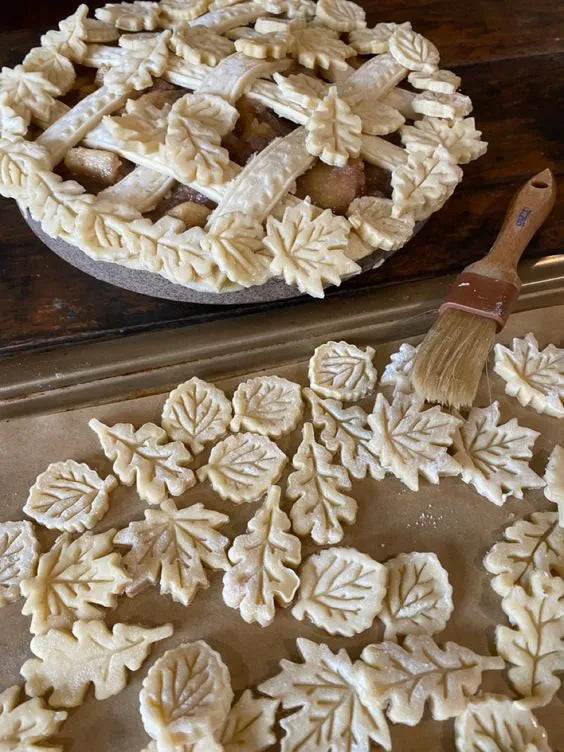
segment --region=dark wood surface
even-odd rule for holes
[[[362,2],[369,10],[369,22],[410,20],[416,29],[430,38],[440,48],[443,67],[452,67],[463,77],[463,90],[472,97],[477,124],[490,144],[487,156],[465,167],[465,179],[443,210],[432,216],[418,236],[381,268],[351,281],[329,295],[326,306],[334,296],[353,295],[355,290],[456,271],[485,252],[493,240],[510,197],[524,179],[549,165],[559,178],[560,196],[564,195],[564,8],[563,0],[372,0]],[[0,355],[19,354],[38,348],[52,347],[157,328],[178,326],[286,306],[299,306],[300,300],[257,306],[202,306],[169,302],[131,293],[98,281],[66,264],[41,244],[29,230],[13,201],[0,200]],[[75,0],[23,0],[2,11],[4,31],[0,33],[0,64],[15,65],[43,32],[76,6]],[[533,241],[526,254],[535,257],[564,252],[564,201],[560,198],[549,221]]]

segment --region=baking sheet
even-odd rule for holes
[[[354,481],[352,494],[360,504],[356,524],[346,527],[342,545],[354,546],[381,562],[403,551],[435,551],[448,571],[454,590],[455,610],[445,630],[435,637],[440,642],[454,640],[481,654],[494,653],[494,624],[505,622],[499,598],[489,586],[489,576],[480,564],[484,555],[507,525],[535,510],[556,508],[544,499],[542,490],[527,492],[524,501],[512,499],[499,509],[457,478],[442,478],[438,487],[421,480],[420,492],[413,493],[391,476],[382,481]],[[94,700],[91,689],[83,706],[71,711],[57,739],[68,752],[139,752],[148,742],[138,712],[138,696],[143,677],[158,654],[185,641],[204,639],[220,651],[230,670],[236,695],[277,672],[280,658],[298,659],[294,640],[300,636],[328,644],[334,650],[345,647],[355,660],[364,645],[381,639],[383,631],[378,619],[370,630],[351,638],[334,638],[309,623],[295,620],[288,609],[280,609],[269,628],[244,623],[237,612],[223,605],[221,573],[211,573],[211,588],[199,592],[192,604],[185,608],[151,588],[131,599],[122,597],[116,610],[106,612],[109,625],[119,621],[155,626],[169,620],[174,626],[174,636],[157,645],[140,671],[131,675],[127,688],[121,694],[101,702]],[[0,477],[2,485],[1,520],[20,519],[29,487],[50,462],[71,458],[86,462],[103,474],[111,472],[111,464],[102,454],[95,435],[86,425],[91,416],[106,422],[158,422],[165,394],[96,407],[0,422]],[[535,445],[534,470],[542,476],[548,455],[556,442],[564,442],[564,423],[524,408],[503,394],[503,383],[493,372],[483,378],[477,404],[484,406],[492,399],[500,399],[503,421],[513,417],[541,433]],[[21,615],[21,601],[0,609],[0,690],[13,684],[23,684],[18,669],[29,656],[29,618]],[[434,722],[428,713],[416,728],[390,724],[394,752],[454,752],[453,721]],[[563,320],[564,306],[515,314],[500,339],[505,342],[533,330],[542,346],[550,341],[563,346],[564,331],[555,331],[555,323]],[[259,503],[236,505],[218,498],[208,484],[201,484],[176,500],[180,507],[197,502],[231,515],[222,532],[231,537],[242,532]],[[95,530],[125,527],[131,519],[142,519],[145,506],[131,489],[120,487],[111,495],[111,509]],[[552,750],[564,751],[564,698],[562,690],[549,706],[534,711],[548,732]],[[482,690],[512,694],[502,672],[485,672]],[[306,384],[308,364],[298,363],[275,369],[278,374]],[[379,346],[375,360],[380,371],[401,342],[392,342]],[[290,458],[300,439],[298,431],[279,442]],[[237,385],[234,379],[215,382],[230,394]],[[56,536],[42,529],[39,535],[44,549]],[[306,540],[302,541],[304,557],[320,548]],[[196,458],[195,467],[206,463],[207,451]]]

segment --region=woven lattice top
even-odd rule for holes
[[[313,296],[323,296],[323,288],[359,271],[356,261],[378,249],[391,252],[406,244],[416,224],[444,205],[463,175],[459,165],[481,156],[487,148],[469,115],[472,101],[457,91],[461,80],[452,72],[439,69],[439,53],[433,44],[413,30],[410,24],[381,23],[367,29],[363,8],[348,0],[263,0],[254,3],[225,0],[164,0],[105,5],[90,19],[85,5],[41,38],[41,46],[32,49],[21,64],[0,74],[0,194],[15,198],[50,236],[68,240],[93,258],[153,272],[179,285],[219,293],[262,284],[275,275]],[[300,186],[311,185],[322,163],[324,191],[354,164],[386,171],[389,192],[365,196],[361,184],[340,212],[330,210],[311,188],[311,201]],[[241,125],[243,106],[268,115],[276,128],[246,160],[234,161],[230,140]],[[97,193],[70,179],[60,166],[82,160],[85,170],[115,163],[129,167]],[[209,205],[196,215],[177,206],[163,212],[167,197],[180,186]],[[251,147],[268,125],[253,119],[246,133]]]

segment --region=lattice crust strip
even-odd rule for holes
[[[461,79],[449,71],[439,70],[439,53],[432,43],[414,31],[409,24],[382,23],[367,29],[363,9],[348,0],[333,4],[291,0],[271,2],[162,2],[109,3],[90,19],[85,4],[41,39],[41,45],[31,50],[21,65],[0,71],[0,194],[15,199],[50,236],[67,240],[93,258],[155,273],[179,285],[219,294],[258,284],[278,275],[311,295],[323,295],[323,286],[359,271],[354,261],[378,249],[394,250],[409,240],[415,223],[440,209],[463,175],[458,165],[482,155],[487,147],[469,114],[472,102],[457,91]],[[358,201],[345,218],[322,213],[320,208],[292,196],[296,181],[318,159],[339,167],[358,157],[391,172],[392,198],[377,218],[372,203],[360,215]],[[236,104],[244,96],[298,126],[254,155],[243,168],[231,161],[222,140],[233,131],[239,116]],[[136,165],[132,173],[94,196],[74,180],[64,180],[53,170],[76,145],[116,154]],[[204,229],[167,215],[155,222],[142,215],[153,210],[178,181],[218,204]],[[71,108],[59,100],[76,85],[75,63],[98,69],[95,89]],[[156,84],[160,79],[179,89],[165,95]],[[385,138],[400,129],[403,148]],[[406,78],[418,92],[412,93],[398,86]],[[387,230],[395,221],[398,231],[391,242]],[[357,53],[368,57],[359,65],[351,65]],[[30,124],[43,131],[31,141]],[[286,235],[291,223],[297,230],[296,238]],[[283,221],[285,237],[274,221]]]

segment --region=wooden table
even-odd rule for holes
[[[381,268],[352,280],[330,294],[329,298],[349,299],[358,290],[444,274],[458,269],[485,252],[493,239],[509,198],[523,180],[548,165],[556,174],[564,196],[564,2],[558,0],[419,0],[364,0],[369,22],[411,20],[414,28],[431,39],[441,51],[443,67],[452,68],[463,77],[463,91],[472,97],[477,124],[490,144],[487,156],[465,167],[464,181],[442,211],[432,217],[416,238]],[[101,338],[115,338],[151,329],[178,327],[241,316],[245,313],[304,305],[301,300],[255,306],[202,306],[169,302],[131,293],[98,281],[64,263],[37,240],[19,214],[14,202],[1,200],[0,205],[0,322],[0,355],[23,355],[33,350],[82,343]],[[0,35],[0,63],[11,66],[16,65],[45,29],[54,27],[59,19],[73,10],[76,0],[20,0],[2,13],[4,30]],[[536,257],[564,252],[564,201],[559,200],[551,218],[532,243],[527,255]]]

